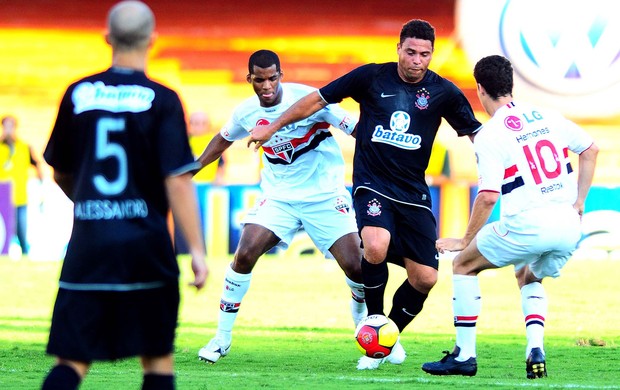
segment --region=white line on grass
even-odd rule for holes
[[[521,383],[493,382],[493,387],[533,387],[556,388],[587,389],[620,389],[620,386],[616,386],[612,385],[608,386],[584,385],[578,384],[551,384],[545,383],[544,378],[543,380],[523,382]],[[438,380],[431,380],[423,378],[417,378],[413,377],[405,378],[377,378],[355,377],[339,376],[341,377],[336,378],[340,380],[376,383],[407,383],[412,382],[427,383],[438,383]],[[483,385],[481,382],[479,385]]]

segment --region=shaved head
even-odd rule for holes
[[[114,49],[125,50],[142,49],[147,47],[150,41],[155,25],[155,19],[152,11],[146,4],[140,1],[122,1],[114,6],[110,11],[107,18],[108,38]]]

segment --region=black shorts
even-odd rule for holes
[[[162,356],[173,352],[180,300],[178,283],[173,283],[161,288],[121,292],[103,291],[82,291],[59,289],[53,313],[47,353],[66,359],[87,362],[95,360],[113,360],[135,356]]]
[[[396,202],[371,191],[360,189],[355,192],[353,200],[359,232],[366,226],[380,227],[390,231],[391,239],[388,251],[387,261],[404,267],[404,258],[410,259],[418,263],[438,269],[438,253],[435,246],[437,238],[437,232],[436,221],[431,211],[426,208]]]

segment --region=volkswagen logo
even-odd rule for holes
[[[617,97],[620,93],[620,0],[590,0],[586,3],[574,0],[457,0],[456,7],[457,33],[472,67],[481,57],[497,54],[504,55],[512,62],[515,73],[514,95],[517,100],[527,100],[533,104],[557,109],[569,117],[595,119],[612,118],[620,113]]]
[[[501,15],[499,29],[500,45],[506,57],[510,59],[516,72],[526,81],[551,93],[566,95],[582,95],[598,92],[620,82],[620,5],[614,1],[589,0],[587,4],[571,1],[507,0]]]

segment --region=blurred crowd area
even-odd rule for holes
[[[216,131],[224,124],[237,104],[254,93],[245,81],[248,55],[258,49],[268,48],[280,53],[285,81],[306,83],[317,87],[364,63],[395,61],[398,36],[402,23],[411,18],[422,18],[430,21],[437,28],[437,41],[431,69],[451,80],[465,92],[482,122],[487,120],[476,98],[472,67],[457,34],[456,12],[461,4],[455,0],[439,0],[431,3],[415,0],[385,2],[378,0],[359,2],[351,0],[315,2],[273,1],[263,5],[246,0],[231,2],[147,0],[157,16],[159,34],[148,74],[179,91],[187,112],[206,111]],[[34,0],[29,1],[5,0],[0,3],[0,49],[2,56],[0,63],[0,113],[14,115],[19,119],[21,136],[32,145],[35,153],[42,153],[54,119],[58,103],[67,85],[82,75],[106,68],[110,50],[102,36],[106,10],[116,1],[85,2]],[[615,152],[620,140],[613,128],[620,122],[617,117],[601,120],[591,119],[579,121],[597,138],[602,148],[595,184],[607,185],[620,183],[619,158]],[[441,129],[438,137],[450,153],[452,179],[474,184],[478,178],[469,140],[457,138],[447,125]],[[227,166],[224,183],[229,184],[249,184],[258,182],[258,155],[238,141],[226,153]],[[347,179],[350,181],[353,141],[335,131],[347,161]],[[358,110],[356,102],[344,101],[343,106],[355,114]]]
[[[574,1],[548,0],[541,4],[535,0],[398,0],[332,1],[302,2],[291,0],[274,0],[264,4],[246,0],[231,2],[146,0],[156,14],[158,36],[147,73],[178,91],[188,114],[195,112],[207,112],[213,131],[219,131],[240,101],[255,94],[246,81],[248,55],[259,49],[275,50],[280,56],[285,81],[320,86],[364,63],[395,61],[398,36],[403,23],[412,18],[426,19],[435,26],[437,35],[431,69],[454,82],[465,93],[482,123],[488,120],[477,98],[472,71],[476,58],[490,54],[513,54],[518,66],[536,64],[536,52],[548,63],[562,62],[562,45],[566,43],[582,70],[589,67],[589,77],[599,84],[589,96],[569,88],[536,104],[557,106],[594,136],[601,148],[589,204],[590,211],[584,219],[584,237],[606,257],[618,252],[620,175],[620,137],[617,130],[620,120],[620,110],[613,96],[620,86],[620,62],[618,37],[620,32],[620,3],[613,0],[592,0],[587,9]],[[13,115],[19,123],[19,135],[40,159],[51,130],[59,102],[68,84],[87,74],[108,68],[110,51],[103,37],[106,12],[117,0],[77,2],[65,0],[1,0],[0,9],[0,115]],[[210,254],[227,253],[235,247],[239,232],[239,216],[257,193],[255,185],[259,180],[259,154],[237,141],[226,151],[223,183],[229,187],[200,193],[201,201],[210,212],[202,215],[208,249]],[[459,138],[445,122],[438,134],[440,150],[447,150],[450,177],[446,184],[435,183],[439,201],[433,205],[442,236],[460,235],[465,228],[478,177],[472,145],[467,138]],[[30,180],[29,188],[31,209],[28,216],[33,258],[60,258],[71,229],[71,205],[51,180],[51,171],[42,163],[44,180]],[[516,69],[515,100],[529,100],[533,88],[542,90],[552,84],[551,77],[539,77],[540,84],[521,81],[522,69]],[[350,185],[354,140],[334,130],[347,163],[346,179]],[[359,113],[357,103],[346,99],[341,105],[353,114]],[[556,47],[540,47],[539,33],[544,34]],[[606,73],[601,67],[609,53],[612,62]],[[523,53],[507,50],[508,43],[525,49]],[[506,41],[509,34],[520,39],[516,43]],[[597,115],[611,109],[612,115]],[[595,258],[589,250],[586,257]]]

